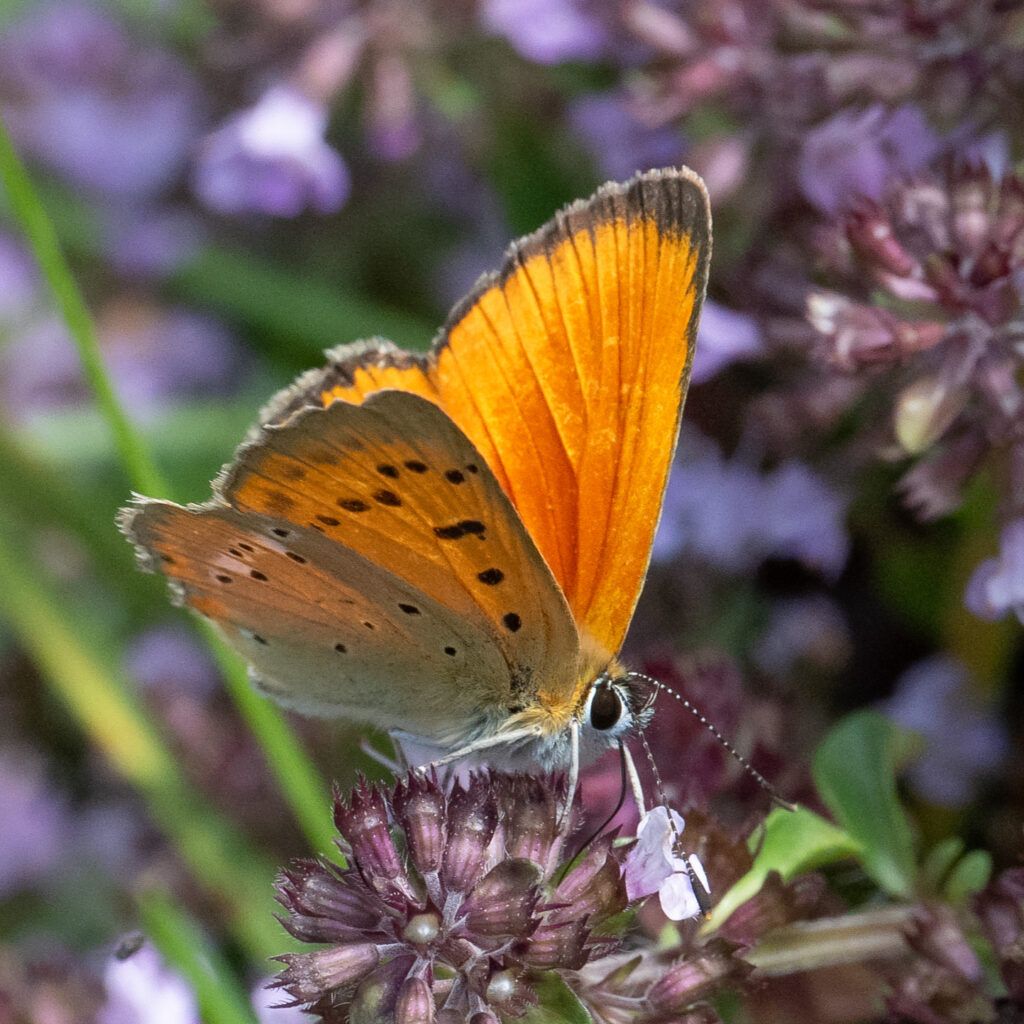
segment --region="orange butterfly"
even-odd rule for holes
[[[271,401],[202,506],[141,499],[121,519],[146,568],[164,573],[178,599],[212,621],[250,664],[255,682],[278,702],[306,712],[352,717],[441,748],[444,762],[499,745],[544,765],[579,765],[580,743],[596,751],[614,742],[644,717],[644,700],[617,658],[644,579],[680,421],[710,256],[710,215],[705,187],[692,171],[671,169],[640,174],[626,184],[608,184],[511,247],[499,274],[485,277],[454,310],[427,356],[412,355],[380,339],[334,349],[325,368],[305,374]]]

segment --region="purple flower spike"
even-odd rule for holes
[[[588,961],[590,953],[587,947],[587,941],[590,935],[589,918],[583,917],[554,924],[545,923],[539,927],[530,940],[524,958],[531,966],[541,969],[559,969],[578,970]]]
[[[647,995],[647,1001],[654,1015],[659,1016],[678,1013],[698,1002],[720,985],[723,980],[744,970],[743,962],[723,951],[708,946],[701,954],[678,961],[652,986]]]
[[[284,872],[278,886],[279,900],[288,911],[283,925],[299,940],[325,944],[327,949],[281,957],[287,966],[275,983],[323,1021],[463,1022],[494,1009],[505,1019],[519,1015],[538,1001],[534,985],[543,970],[578,970],[616,945],[611,934],[592,941],[591,923],[604,922],[626,905],[625,888],[610,837],[599,837],[583,859],[559,885],[560,865],[509,856],[505,838],[518,835],[528,846],[542,836],[543,860],[552,861],[567,831],[558,830],[562,780],[549,777],[534,780],[494,773],[479,773],[446,797],[433,778],[410,777],[387,792],[360,783],[346,804],[336,797],[336,822],[347,831],[341,849],[351,849],[350,867],[341,869],[325,861],[301,861]],[[405,830],[403,846],[410,851],[408,873],[388,879],[396,858],[388,824]],[[438,872],[438,814],[447,821],[446,853]],[[412,835],[425,830],[421,852],[414,853]]]
[[[538,886],[544,876],[542,870],[530,860],[514,859],[500,862],[477,884],[459,912],[464,917],[466,928],[473,933],[490,937],[509,936],[523,933],[530,927],[539,895]]]
[[[449,840],[444,856],[442,876],[445,886],[452,892],[466,892],[480,872],[497,825],[498,811],[488,781],[483,775],[474,775],[465,790],[458,786],[449,799],[447,826]]]
[[[565,796],[565,786],[549,787],[537,776],[517,775],[512,777],[502,796],[507,812],[504,841],[509,857],[525,858],[543,867],[547,867],[558,836],[557,810]]]
[[[404,782],[399,784],[394,793],[395,814],[406,835],[410,855],[417,870],[425,875],[437,872],[441,864],[446,840],[445,797],[434,778],[429,780],[412,771]]]
[[[430,987],[424,979],[419,977],[409,977],[403,983],[397,998],[394,1016],[395,1024],[433,1024],[435,1007]]]
[[[380,962],[380,953],[377,946],[371,942],[363,942],[332,946],[327,949],[309,954],[287,954],[278,958],[288,968],[277,978],[278,987],[283,987],[300,1002],[315,1000],[326,990],[342,987],[364,976]]]
[[[348,840],[355,858],[367,883],[382,894],[398,887],[405,896],[411,892],[389,830],[388,808],[380,791],[362,779],[351,795],[347,805],[337,800],[335,806],[335,824]]]
[[[308,208],[322,214],[334,212],[345,203],[350,189],[349,172],[340,155],[323,140],[328,118],[326,108],[289,86],[277,86],[268,90],[253,107],[235,116],[206,139],[195,170],[193,184],[201,200],[215,212],[228,215],[255,212],[281,217],[295,217]]]
[[[622,870],[612,850],[613,833],[592,841],[584,855],[556,888],[551,900],[555,907],[548,920],[558,922],[586,916],[599,921],[624,909],[627,902],[627,895],[621,884]]]
[[[1024,624],[1024,516],[1007,523],[1002,532],[999,554],[994,558],[983,561],[976,569],[969,582],[965,598],[966,605],[971,612],[983,619],[996,620],[1012,612]]]

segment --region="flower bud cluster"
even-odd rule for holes
[[[297,940],[325,945],[319,951],[281,956],[286,967],[275,984],[325,1020],[391,1018],[398,1024],[448,1019],[487,1021],[496,1014],[517,1016],[536,1000],[532,983],[544,970],[577,970],[611,944],[594,936],[595,928],[626,906],[626,892],[611,836],[598,837],[566,872],[560,865],[566,833],[558,822],[565,787],[555,779],[482,772],[447,790],[435,778],[412,774],[388,791],[361,781],[347,801],[335,797],[335,818],[349,866],[342,868],[323,860],[300,861],[283,873],[278,886],[279,900],[289,912],[282,923]]]

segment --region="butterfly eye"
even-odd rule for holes
[[[604,685],[598,685],[595,689],[590,706],[590,724],[595,730],[604,731],[609,729],[617,724],[622,714],[623,706],[620,696],[612,686]]]

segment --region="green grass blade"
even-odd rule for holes
[[[45,279],[77,347],[88,382],[109,425],[117,451],[134,487],[141,492],[153,495],[166,495],[167,491],[159,471],[138,439],[105,371],[93,322],[65,259],[52,224],[11,141],[4,124],[0,119],[0,175],[11,209],[29,242]]]
[[[199,626],[212,651],[236,706],[260,744],[274,770],[277,781],[314,851],[325,856],[340,857],[333,842],[336,836],[331,813],[331,803],[314,765],[302,749],[295,734],[274,707],[250,685],[244,663],[227,646],[208,623],[200,621]]]
[[[87,377],[99,407],[109,427],[123,465],[135,490],[150,496],[169,497],[169,490],[149,455],[147,447],[127,417],[103,365],[93,321],[66,262],[52,224],[5,129],[0,122],[0,175],[11,207],[28,240],[79,351]],[[305,757],[283,718],[272,705],[250,693],[237,665],[227,666],[228,686],[243,716],[261,743],[275,776],[289,801],[298,800],[291,807],[315,849],[320,849],[325,835],[331,835],[327,790],[310,760]],[[226,665],[223,649],[215,647],[214,652],[221,663]]]
[[[164,894],[151,890],[141,895],[138,900],[143,928],[167,963],[177,970],[189,983],[196,996],[203,1024],[257,1024],[251,1002],[215,948],[205,937],[196,923]]]

